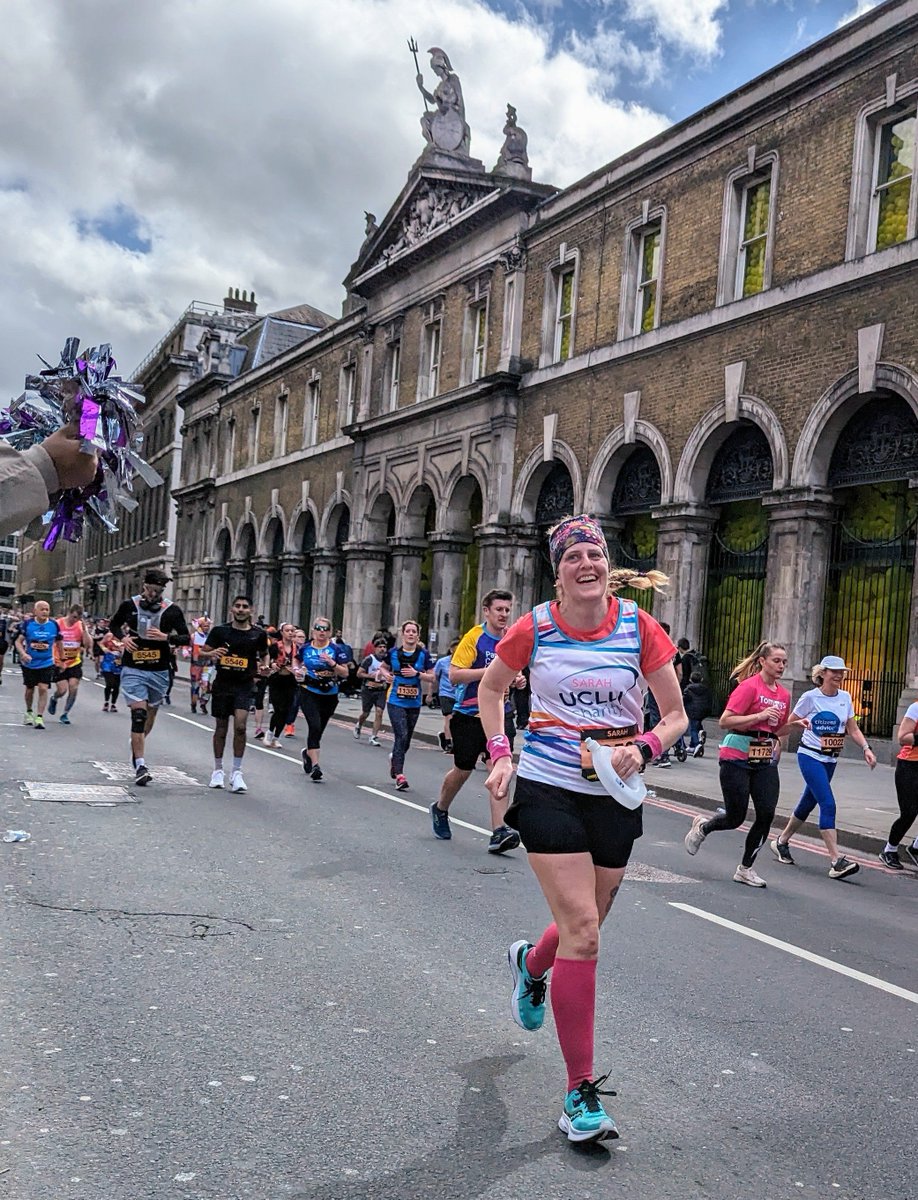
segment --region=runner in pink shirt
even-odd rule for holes
[[[781,738],[801,721],[791,715],[791,696],[779,683],[787,664],[786,650],[781,644],[762,642],[754,652],[738,663],[731,675],[739,681],[728,699],[719,724],[727,732],[722,741],[719,754],[720,781],[725,811],[713,817],[696,816],[685,840],[686,851],[694,856],[709,833],[738,828],[745,819],[751,798],[755,817],[746,839],[742,859],[733,876],[734,880],[751,887],[764,888],[767,883],[754,870],[756,856],[768,837],[779,797],[778,763],[782,747]]]

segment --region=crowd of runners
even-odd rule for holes
[[[450,806],[479,763],[487,767],[492,855],[523,847],[554,919],[535,941],[516,940],[508,952],[513,984],[511,1008],[515,1022],[530,1032],[542,1026],[549,992],[568,1082],[559,1125],[572,1142],[618,1137],[592,1057],[599,932],[624,878],[633,844],[642,835],[642,806],[622,801],[606,786],[598,752],[618,784],[629,787],[647,767],[705,755],[704,722],[713,701],[699,655],[619,590],[663,589],[662,574],[615,569],[600,525],[585,515],[564,519],[548,536],[557,597],[512,621],[514,596],[496,588],[483,596],[482,619],[437,659],[422,642],[419,622],[405,619],[395,634],[380,629],[357,656],[319,613],[306,631],[287,622],[273,628],[256,616],[250,597],[238,594],[222,624],[203,616],[190,623],[165,593],[169,580],[161,570],[148,571],[139,590],[106,621],[88,623],[79,604],[57,619],[42,600],[26,615],[0,614],[0,680],[4,654],[13,646],[23,672],[26,726],[43,731],[46,715],[68,726],[87,660],[104,683],[103,712],[129,711],[131,754],[137,787],[155,779],[146,752],[158,711],[169,700],[178,654],[189,660],[191,710],[214,718],[211,788],[247,792],[243,768],[250,716],[255,713],[254,737],[268,747],[280,747],[302,714],[307,731],[302,766],[312,784],[323,783],[322,738],[343,693],[361,697],[352,737],[379,748],[391,733],[388,771],[397,791],[409,789],[406,762],[422,705],[435,693],[442,713],[439,747],[453,759],[429,812],[435,838],[451,839]],[[693,856],[713,833],[738,829],[752,804],[754,815],[733,880],[756,889],[767,886],[754,864],[770,837],[780,789],[778,763],[791,733],[800,733],[797,757],[804,790],[792,816],[769,844],[778,864],[793,865],[792,840],[816,807],[833,879],[846,879],[860,868],[838,850],[832,777],[849,738],[871,771],[877,760],[855,718],[843,658],[827,654],[812,670],[813,685],[795,704],[780,682],[788,663],[785,647],[765,640],[734,668],[733,685],[720,718],[719,774],[724,806],[712,816],[696,816],[684,844]],[[895,780],[899,811],[879,860],[890,870],[903,870],[898,848],[918,816],[918,704],[912,704],[899,724]],[[904,851],[918,867],[918,836]],[[224,756],[232,725],[231,766]],[[522,746],[514,766],[515,740],[522,731]]]

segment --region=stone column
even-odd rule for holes
[[[462,588],[466,551],[472,537],[452,532],[431,533],[429,540],[432,551],[432,580],[431,627],[436,633],[436,645],[439,653],[445,653],[451,641],[464,632],[460,627],[460,617],[462,597]]]
[[[272,575],[274,568],[274,560],[263,556],[257,556],[252,561],[255,569],[252,601],[255,616],[263,613],[269,621],[273,620],[274,614],[270,613]]]
[[[321,614],[326,615],[331,619],[333,610],[335,570],[340,559],[340,552],[336,550],[315,550],[313,557],[313,595],[312,616]]]
[[[670,581],[665,595],[657,595],[654,600],[654,614],[657,619],[669,624],[674,641],[684,636],[696,647],[701,643],[701,625],[708,557],[711,535],[716,518],[712,510],[702,506],[690,505],[669,505],[653,510],[652,515],[658,526],[657,568],[668,576]]]
[[[219,598],[216,594],[222,582],[222,568],[216,564],[210,563],[202,566],[202,573],[204,580],[204,587],[201,605],[203,613],[208,613],[213,619],[215,608],[215,601]]]
[[[223,612],[213,614],[213,620],[218,623],[227,620],[230,601],[233,595],[244,593],[246,589],[247,571],[246,563],[241,560],[231,560],[227,563],[228,571],[228,593],[224,597]]]
[[[784,681],[795,698],[810,686],[809,672],[811,667],[828,648],[821,645],[825,595],[835,509],[830,491],[811,487],[781,490],[764,496],[762,502],[768,514],[768,554],[763,616],[763,637],[784,644],[788,654],[788,666]]]
[[[427,549],[426,538],[388,538],[392,557],[392,593],[389,613],[385,615],[385,623],[394,628],[400,625],[403,621],[416,618],[420,593],[421,561]]]
[[[480,608],[482,595],[493,587],[511,590],[515,596],[514,617],[532,608],[536,577],[538,570],[537,557],[539,537],[536,532],[528,528],[509,528],[494,526],[484,526],[479,529],[477,539],[480,549],[479,581],[476,609]]]
[[[288,621],[298,624],[302,595],[302,578],[305,561],[305,556],[301,554],[285,553],[280,558],[281,585],[279,621]]]
[[[356,655],[386,617],[382,612],[385,569],[389,551],[385,545],[362,545],[354,543],[346,545],[344,551],[346,559],[346,587],[343,624],[344,637],[353,645]]]

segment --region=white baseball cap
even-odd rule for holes
[[[825,655],[818,665],[821,668],[835,670],[847,671],[848,667],[842,657],[833,655]]]

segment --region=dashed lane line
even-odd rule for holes
[[[903,988],[889,982],[813,953],[802,948],[688,904],[669,901],[671,907],[733,931],[794,956],[918,1005],[918,993]]]

